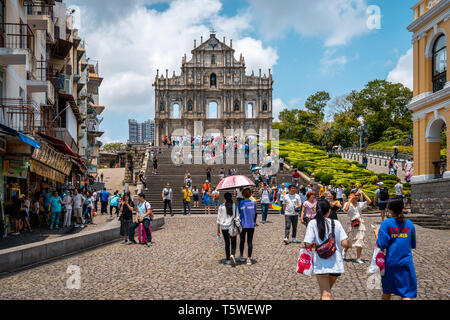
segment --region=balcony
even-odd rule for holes
[[[45,1],[45,0],[27,1],[24,4],[28,17],[27,16],[28,24],[35,30],[47,30],[48,26],[48,20],[53,20],[53,7],[56,1],[52,0]]]
[[[19,99],[0,99],[0,123],[22,133],[27,134],[32,134],[36,128],[36,117],[38,113],[38,109],[34,106]]]
[[[65,142],[74,152],[78,154],[79,152],[78,144],[77,143],[66,128],[54,128],[54,132],[53,137],[60,140]]]
[[[34,57],[34,45],[35,39],[34,34],[30,27],[26,24],[12,23],[0,23],[0,65],[26,65],[27,61],[27,55],[31,54]]]
[[[104,133],[105,132],[101,132],[99,128],[102,121],[94,117],[95,118],[88,119],[86,120],[87,126],[87,131],[88,135],[92,137],[97,138],[101,137]]]
[[[27,76],[27,89],[29,93],[44,93],[48,91],[47,74],[47,61],[35,60],[34,55],[31,60],[31,65],[32,67],[30,71]]]

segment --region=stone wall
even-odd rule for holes
[[[438,179],[430,181],[411,184],[412,190],[411,196],[412,200],[412,212],[415,214],[422,214],[438,216],[444,218],[447,222],[450,214],[450,179]]]
[[[134,184],[137,181],[133,181],[133,172],[136,172],[136,170],[145,170],[146,156],[148,152],[148,144],[127,144],[126,150],[125,161],[125,176],[124,183]]]

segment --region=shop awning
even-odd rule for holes
[[[67,155],[77,162],[77,163],[83,171],[87,171],[87,167],[85,163],[82,161],[81,156],[76,153],[63,141],[47,135],[40,133],[38,133],[40,136],[47,140],[56,148],[63,153]]]
[[[0,124],[0,129],[12,135],[17,136],[19,140],[30,145],[31,146],[35,148],[40,149],[40,145],[38,142],[31,138],[21,133],[16,130],[2,124]]]

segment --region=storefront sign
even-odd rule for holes
[[[26,157],[6,155],[4,158],[3,165],[3,175],[7,177],[10,177],[22,179],[27,179],[28,173],[28,169],[30,165],[28,156]]]
[[[31,164],[30,171],[31,172],[46,178],[62,183],[66,182],[65,181],[66,176],[63,174],[49,167],[34,160],[31,160]]]
[[[69,175],[72,165],[71,161],[65,159],[63,155],[53,150],[46,145],[41,144],[41,149],[36,149],[34,150],[32,158],[40,162],[65,174],[65,175]]]

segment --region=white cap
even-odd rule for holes
[[[379,182],[378,184],[379,186],[383,186],[385,184],[383,182]]]

